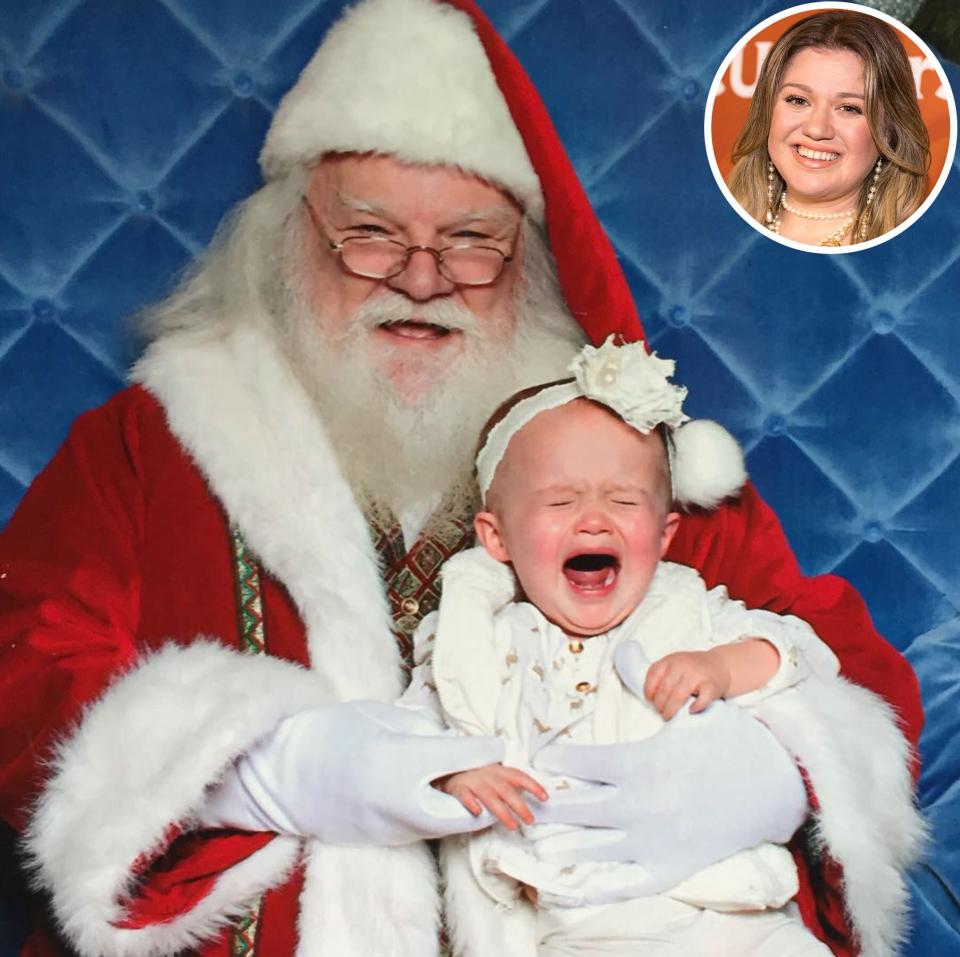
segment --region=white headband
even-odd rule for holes
[[[639,432],[647,435],[661,423],[673,429],[689,419],[681,409],[688,390],[668,382],[675,369],[675,361],[658,358],[655,353],[647,353],[642,341],[616,347],[612,334],[598,349],[586,344],[568,368],[575,376],[575,381],[548,387],[515,404],[501,421],[492,429],[477,457],[476,463],[481,494],[485,498],[497,468],[513,435],[540,413],[584,397],[609,407]]]
[[[711,508],[730,495],[736,494],[746,480],[742,451],[731,435],[718,424],[704,420],[691,423],[681,408],[688,390],[668,381],[675,371],[675,362],[647,352],[642,341],[616,346],[612,334],[598,349],[586,344],[570,365],[576,381],[549,386],[516,403],[490,431],[476,461],[479,488],[485,500],[497,468],[513,436],[540,413],[584,397],[609,407],[636,430],[646,435],[662,424],[667,426],[667,449],[673,500],[683,504]]]

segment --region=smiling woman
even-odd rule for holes
[[[882,235],[906,220],[920,205],[928,189],[927,174],[930,163],[929,136],[919,111],[911,65],[896,32],[881,19],[854,10],[821,11],[798,22],[778,40],[764,62],[746,121],[733,150],[734,165],[728,183],[734,198],[756,219],[773,232],[800,243],[819,246],[853,245]]]

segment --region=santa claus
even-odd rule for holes
[[[498,740],[433,737],[391,704],[403,688],[412,632],[438,601],[437,571],[443,560],[471,542],[473,447],[482,422],[507,393],[561,375],[583,341],[643,335],[624,278],[543,108],[520,67],[471,0],[366,0],[337,23],[278,110],[261,157],[267,184],[235,212],[181,289],[149,315],[152,342],[124,393],[78,421],[64,447],[32,486],[0,543],[0,591],[4,757],[0,786],[3,814],[20,831],[51,915],[27,943],[27,954],[136,955],[176,954],[421,955],[436,953],[440,909],[434,861],[423,839],[484,826],[429,782],[454,770],[498,760]],[[804,617],[833,648],[848,680],[813,677],[790,704],[763,713],[771,734],[744,713],[744,748],[720,748],[706,728],[678,753],[664,737],[623,745],[615,760],[616,796],[589,809],[589,822],[618,828],[617,855],[651,865],[650,894],[709,863],[764,840],[791,842],[802,881],[796,912],[836,954],[892,954],[903,930],[905,871],[923,832],[912,805],[910,764],[922,717],[915,680],[906,663],[874,633],[858,595],[837,578],[803,579],[775,518],[749,486],[738,500],[684,516],[668,558],[691,565],[747,603]],[[484,957],[469,934],[457,933],[457,949]],[[671,773],[680,764],[697,768],[695,788],[684,775]],[[591,831],[585,828],[580,854],[591,855]],[[565,822],[585,823],[573,804]]]

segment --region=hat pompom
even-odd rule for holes
[[[725,428],[710,420],[693,420],[673,432],[673,439],[675,451],[673,467],[674,493],[678,504],[713,509],[728,497],[738,494],[747,479],[743,452],[737,441]]]

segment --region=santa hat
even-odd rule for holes
[[[544,224],[566,304],[590,341],[597,345],[613,333],[628,342],[644,336],[629,288],[613,249],[586,196],[541,99],[523,69],[473,0],[362,0],[335,24],[275,113],[260,159],[265,176],[275,178],[296,165],[308,164],[328,152],[380,152],[414,163],[454,165],[500,185],[517,198],[532,216]]]
[[[508,410],[496,417],[476,458],[478,484],[484,500],[513,436],[539,414],[584,397],[607,407],[637,431],[645,435],[662,426],[665,431],[673,503],[684,507],[714,508],[727,498],[738,494],[747,478],[742,450],[734,438],[720,424],[707,420],[691,421],[682,408],[688,389],[670,382],[675,368],[675,361],[658,357],[655,352],[648,353],[643,342],[616,345],[612,335],[598,349],[587,344],[569,366],[574,379],[546,385],[531,394],[525,389],[518,401],[504,403]]]
[[[598,345],[614,335],[620,343],[645,339],[632,296],[613,249],[588,200],[543,103],[524,70],[473,0],[361,0],[332,27],[317,51],[278,108],[259,159],[268,179],[332,152],[372,152],[389,154],[410,163],[453,165],[499,185],[516,197],[531,216],[544,224],[566,304],[592,344]],[[735,441],[720,426],[700,421],[677,431],[675,486],[679,502],[710,507],[738,489],[743,481],[742,455]]]

